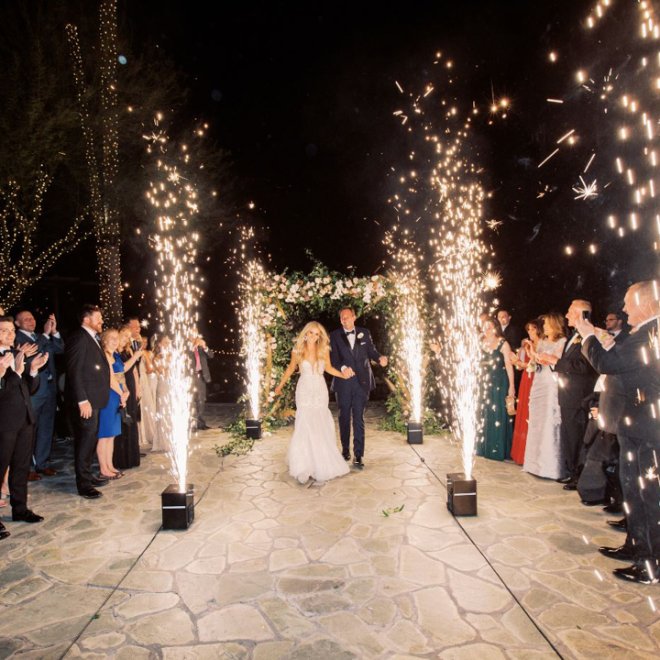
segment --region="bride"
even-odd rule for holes
[[[321,324],[315,321],[307,323],[298,336],[291,354],[291,361],[275,391],[276,396],[280,395],[284,386],[297,368],[301,371],[296,390],[296,415],[294,431],[288,451],[289,474],[303,484],[307,482],[310,477],[319,483],[349,473],[349,468],[340,453],[337,446],[334,421],[328,407],[328,389],[323,375],[324,371],[338,378],[348,378],[331,366],[329,339],[328,334]]]

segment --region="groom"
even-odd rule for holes
[[[348,375],[348,379],[333,378],[332,390],[335,394],[339,410],[339,423],[343,458],[348,461],[350,457],[350,433],[351,415],[353,420],[354,465],[361,470],[364,466],[362,462],[365,439],[364,411],[371,390],[375,389],[375,383],[369,360],[377,360],[382,367],[387,366],[387,357],[381,356],[374,346],[369,331],[365,328],[355,326],[355,312],[347,306],[340,311],[340,322],[343,327],[331,332],[331,360],[332,366]]]

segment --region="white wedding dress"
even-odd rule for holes
[[[557,479],[565,476],[561,463],[560,435],[561,415],[558,398],[558,376],[549,366],[545,365],[535,373],[529,397],[529,418],[523,470],[540,477],[552,479]],[[559,358],[562,354],[566,339],[562,338],[554,342],[545,339],[540,341],[536,350],[540,353],[550,353]]]
[[[320,359],[315,365],[304,359],[300,364],[300,375],[296,389],[296,415],[294,431],[288,451],[289,474],[301,483],[306,483],[310,477],[319,482],[323,482],[348,473],[350,469],[338,449],[334,421],[328,406],[329,397],[328,390],[323,374],[324,370],[324,362]]]

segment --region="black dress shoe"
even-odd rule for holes
[[[608,520],[607,523],[609,526],[619,531],[627,532],[627,526],[626,519],[624,518],[619,520]]]
[[[21,513],[12,513],[12,521],[20,521],[30,523],[37,523],[43,521],[44,519],[43,517],[35,513],[31,510],[27,509],[27,510]]]
[[[362,458],[356,456],[354,459],[353,464],[356,468],[360,469],[364,469],[364,465],[362,461]]]
[[[576,491],[577,489],[577,483],[570,481],[563,486],[563,490],[572,491]]]
[[[92,478],[91,481],[92,486],[98,487],[102,487],[108,484],[109,480],[105,478],[101,477],[102,478]]]
[[[628,567],[615,569],[613,573],[615,577],[629,581],[648,585],[653,584],[658,584],[660,580],[658,576],[659,571],[656,566],[653,574],[649,574],[646,564],[642,563],[640,564],[634,564]]]
[[[350,453],[342,453],[344,460],[349,461],[350,461]]]
[[[569,476],[570,477],[566,477],[558,479],[556,481],[561,484],[567,484],[572,481],[573,481],[573,478]]]
[[[603,504],[607,501],[605,500],[599,500],[595,501],[581,500],[581,504],[585,506],[598,506]]]
[[[602,555],[611,559],[627,561],[635,561],[635,556],[632,549],[625,545],[621,546],[616,548],[608,547],[599,547],[598,550]]]
[[[6,529],[2,523],[0,521],[0,540],[4,539],[10,536],[10,532],[6,530]]]
[[[603,507],[603,511],[607,513],[614,514],[619,514],[623,512],[622,505],[618,503],[610,503]]]
[[[83,491],[79,491],[80,496],[86,499],[96,499],[102,497],[102,493],[97,490],[93,488],[88,489]]]

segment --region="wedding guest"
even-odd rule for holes
[[[10,502],[12,509],[12,520],[33,523],[41,522],[43,518],[32,511],[27,507],[28,491],[28,477],[30,466],[35,419],[30,396],[39,388],[39,371],[47,362],[48,354],[36,353],[36,346],[23,345],[14,351],[12,347],[15,339],[15,331],[12,317],[0,316],[0,418],[3,422],[0,426],[0,475],[4,476],[9,467]],[[0,540],[11,535],[0,521]],[[28,367],[27,357],[33,357]]]
[[[490,318],[482,326],[483,337],[482,346],[482,365],[485,371],[485,380],[481,403],[484,419],[482,440],[477,446],[477,454],[494,460],[504,460],[510,457],[513,428],[512,418],[507,414],[506,397],[515,398],[515,391],[513,369],[511,362],[511,348],[504,338],[496,320]]]
[[[140,446],[143,451],[151,450],[157,431],[156,427],[157,419],[156,398],[157,376],[153,362],[153,353],[148,347],[148,343],[146,337],[141,337],[141,344],[142,356],[138,365],[141,389],[139,432]]]
[[[67,340],[65,350],[67,379],[66,384],[66,395],[74,428],[74,445],[76,484],[79,495],[87,499],[98,499],[102,494],[94,487],[106,485],[108,481],[94,477],[91,468],[92,459],[96,450],[99,412],[108,402],[110,370],[106,356],[98,341],[103,322],[101,310],[96,305],[84,305],[80,315],[80,326]]]
[[[115,437],[121,434],[121,419],[120,408],[125,406],[128,395],[124,378],[124,365],[120,355],[117,351],[119,343],[119,332],[112,328],[102,332],[100,342],[110,366],[110,377],[108,385],[110,389],[108,403],[99,412],[99,421],[97,451],[97,456],[99,464],[100,476],[105,479],[115,480],[123,476],[122,472],[114,467],[113,461],[114,443]]]
[[[511,323],[511,316],[508,311],[504,309],[500,309],[497,313],[497,320],[499,323],[503,337],[505,338],[512,350],[516,350],[520,347],[522,338],[522,333],[520,329]]]
[[[559,401],[561,412],[561,421],[560,436],[563,470],[567,474],[562,480],[565,490],[575,490],[584,459],[581,449],[588,419],[587,409],[581,404],[593,391],[598,376],[581,352],[581,338],[575,329],[577,320],[591,315],[591,305],[587,300],[572,300],[566,315],[568,326],[574,330],[554,368],[559,378]]]
[[[32,481],[40,479],[41,475],[52,476],[57,474],[56,470],[49,466],[54,431],[57,402],[57,376],[54,356],[64,352],[64,343],[57,329],[57,322],[54,314],[50,314],[45,323],[42,333],[35,333],[36,325],[36,319],[29,310],[20,310],[15,317],[15,324],[18,329],[16,336],[15,345],[20,346],[27,343],[36,345],[39,352],[48,354],[49,358],[40,376],[39,388],[31,397],[36,423],[33,451],[33,459],[34,469],[27,478]]]
[[[619,578],[643,584],[657,584],[660,580],[660,489],[657,459],[660,424],[656,405],[660,397],[660,364],[648,347],[657,346],[660,314],[656,281],[644,281],[632,285],[625,294],[624,310],[632,327],[630,335],[607,351],[595,336],[596,330],[587,319],[576,318],[576,327],[583,338],[582,353],[599,373],[607,374],[608,380],[617,381],[623,408],[617,424],[617,436],[620,447],[620,475],[626,509],[627,528],[632,540],[631,547],[608,548],[610,557],[634,562],[629,567],[614,569],[614,575]]]
[[[629,329],[625,322],[623,313],[619,311],[615,311],[611,312],[608,312],[605,318],[605,330],[616,339],[622,335],[621,338],[629,333]]]
[[[560,413],[557,381],[551,368],[559,359],[566,341],[563,318],[560,314],[550,313],[541,317],[543,321],[543,338],[539,340],[536,350],[528,346],[531,358],[537,365],[529,396],[529,418],[523,470],[540,477],[556,479],[565,475],[561,464],[560,435],[561,413]]]
[[[204,418],[204,411],[207,395],[207,384],[211,382],[211,377],[208,364],[208,360],[214,357],[214,351],[208,349],[206,342],[201,336],[195,336],[190,338],[190,354],[194,375],[193,382],[195,397],[195,406],[198,430],[206,430],[210,428],[207,424]]]
[[[135,316],[129,316],[126,320],[125,326],[130,332],[131,349],[135,352],[142,349],[141,324],[139,317]]]
[[[528,339],[523,339],[518,353],[511,352],[511,364],[522,373],[518,394],[517,405],[511,451],[511,459],[519,465],[524,465],[525,449],[528,430],[529,408],[529,396],[537,364],[531,359],[531,352],[538,350],[538,344],[543,334],[543,322],[539,319],[533,319],[526,324],[525,329],[528,335]]]
[[[171,356],[171,339],[166,335],[162,335],[154,340],[154,356],[153,365],[157,375],[156,396],[156,433],[152,447],[152,452],[165,452],[170,450],[170,424],[168,412],[170,406],[169,383],[168,379]]]
[[[114,466],[120,470],[129,469],[140,465],[140,453],[137,421],[138,415],[138,382],[136,378],[137,369],[136,364],[142,355],[140,350],[133,352],[131,345],[130,330],[125,326],[119,330],[118,351],[123,364],[124,381],[129,394],[125,407],[125,414],[123,414],[121,434],[115,438],[113,458]]]

